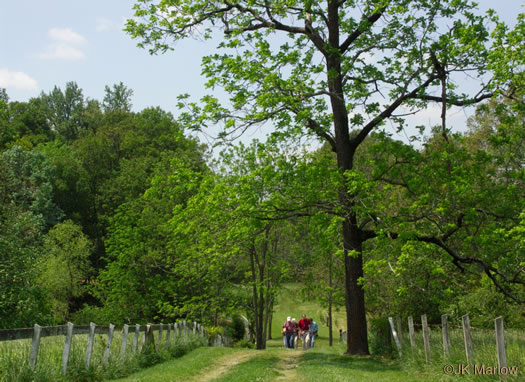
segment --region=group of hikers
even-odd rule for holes
[[[302,313],[302,317],[297,324],[296,318],[287,317],[286,321],[283,325],[283,341],[285,348],[296,349],[298,348],[298,341],[301,340],[303,350],[309,349],[314,347],[315,338],[319,329],[317,323],[306,317],[306,315]]]

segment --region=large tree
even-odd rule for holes
[[[447,138],[446,111],[450,105],[465,106],[492,97],[497,85],[501,89],[514,79],[512,75],[520,55],[512,46],[512,40],[506,40],[506,29],[499,24],[492,41],[487,25],[488,19],[475,13],[475,4],[468,0],[447,1],[435,0],[288,0],[235,0],[231,1],[187,0],[137,0],[135,7],[137,18],[128,20],[127,31],[152,53],[163,52],[171,49],[171,42],[195,35],[213,36],[213,28],[223,29],[226,38],[218,46],[223,52],[206,57],[203,62],[203,73],[209,78],[208,87],[223,87],[230,96],[230,105],[222,106],[217,98],[209,96],[203,98],[204,105],[188,104],[191,111],[183,115],[185,122],[200,128],[209,124],[224,123],[223,136],[240,134],[248,128],[269,122],[274,126],[274,134],[286,138],[297,137],[305,134],[318,137],[328,143],[336,154],[337,165],[342,174],[353,170],[356,151],[371,132],[383,128],[388,121],[400,128],[404,126],[403,114],[413,113],[435,102],[441,105],[442,135]],[[376,235],[373,218],[358,213],[359,206],[355,197],[356,190],[341,186],[338,191],[339,204],[345,208],[342,233],[345,256],[345,282],[348,340],[347,353],[368,354],[364,293],[359,281],[363,274],[363,243]],[[476,80],[478,87],[474,92],[462,89],[458,80],[464,73]],[[494,80],[486,73],[490,67],[499,76]],[[505,61],[506,69],[502,69],[498,61]],[[514,60],[504,60],[511,52]]]

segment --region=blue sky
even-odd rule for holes
[[[136,42],[122,31],[125,19],[133,15],[133,0],[93,0],[89,1],[69,0],[0,0],[0,87],[5,87],[12,100],[24,101],[36,96],[42,91],[49,92],[55,85],[64,88],[67,81],[76,81],[87,97],[103,100],[104,87],[121,81],[134,90],[133,102],[134,110],[138,111],[149,106],[160,106],[164,109],[176,113],[176,98],[179,93],[190,93],[194,99],[205,94],[204,81],[200,75],[200,63],[203,55],[211,53],[216,43],[188,40],[177,43],[175,51],[156,56],[150,56],[147,51],[136,47]],[[489,7],[495,9],[502,19],[513,25],[517,14],[525,11],[523,0],[480,0],[480,9],[485,11]],[[440,113],[431,111],[424,117],[429,119],[423,123],[438,123]],[[465,119],[464,111],[455,111],[459,118]]]
[[[125,20],[133,15],[133,0],[93,0],[89,1],[67,0],[20,0],[12,1],[0,0],[0,87],[6,87],[10,99],[22,101],[38,95],[42,91],[49,92],[56,85],[63,88],[68,81],[76,81],[83,90],[85,96],[101,100],[104,94],[104,87],[121,81],[134,90],[133,104],[136,111],[146,107],[159,105],[168,110],[173,110],[177,94],[186,93],[204,94],[203,81],[200,77],[200,58],[214,46],[207,43],[192,41],[184,41],[177,44],[177,50],[164,55],[150,56],[147,51],[136,47],[136,42],[122,31]]]

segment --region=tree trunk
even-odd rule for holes
[[[264,334],[265,342],[266,344],[267,334],[269,332],[271,332],[271,325],[269,328],[270,309],[271,299],[272,301],[271,292],[271,284],[270,280],[269,275],[267,275],[268,279],[267,280],[266,297],[265,306],[264,329]]]
[[[271,298],[270,312],[269,317],[269,327],[267,340],[272,340],[272,332],[271,327],[272,329],[273,314],[273,310],[274,300],[275,299]]]
[[[258,309],[257,315],[256,322],[257,320],[256,339],[256,349],[261,350],[265,349],[264,321],[264,295],[263,288],[259,286]]]
[[[332,268],[333,256],[331,253],[329,261],[329,286],[328,307],[328,317],[329,339],[329,346],[333,346],[333,336],[332,329],[333,331],[332,320],[332,297],[333,293],[332,288]]]
[[[349,224],[349,220],[343,221],[343,230],[345,261],[345,299],[347,315],[347,348],[346,353],[351,354],[358,354],[365,355],[369,354],[367,332],[364,296],[364,292],[362,288],[358,283],[359,278],[363,276],[363,268],[361,246],[361,241],[355,237],[359,234],[356,227]],[[354,252],[349,254],[349,250]]]
[[[256,250],[254,244],[250,249],[250,258],[252,278],[253,288],[253,310],[254,314],[255,334],[256,345],[257,349],[260,349],[261,340],[260,335],[262,331],[260,326],[259,315],[260,310],[259,307],[258,295],[257,282],[257,277],[255,264]]]
[[[364,293],[362,289],[357,283],[359,277],[363,275],[361,248],[362,241],[355,214],[352,210],[353,204],[352,198],[344,185],[339,191],[339,201],[345,208],[348,215],[342,225],[345,260],[345,295],[347,314],[347,330],[348,338],[346,354],[369,354],[367,338],[367,333],[364,298]],[[343,88],[343,81],[340,52],[326,54],[327,81],[330,94],[330,101],[333,117],[335,137],[335,150],[337,158],[337,166],[343,172],[353,169],[353,159],[358,143],[350,140],[348,115]],[[333,0],[329,0],[327,9],[328,23],[328,40],[330,48],[336,50],[340,45],[340,27],[339,22],[340,16],[339,12],[340,2]],[[348,257],[349,251],[358,251],[356,257]]]

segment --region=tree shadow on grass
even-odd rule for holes
[[[309,351],[305,353],[298,359],[300,366],[307,366],[313,369],[317,368],[322,369],[327,368],[337,368],[347,370],[347,371],[352,369],[361,371],[362,372],[399,372],[402,370],[399,365],[390,360],[371,356],[357,356],[319,353],[317,352]]]

